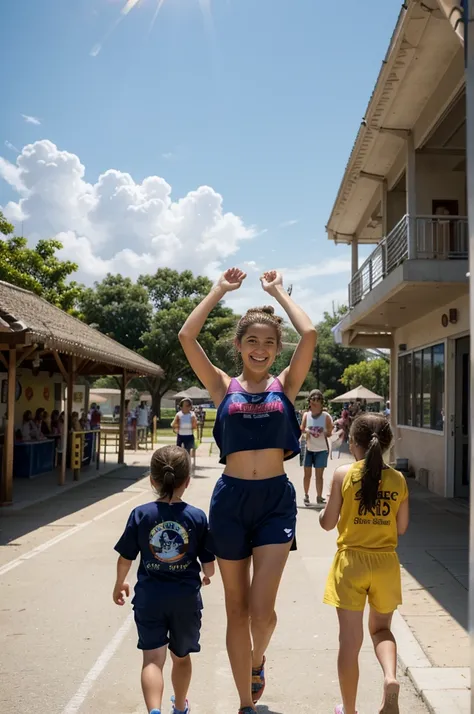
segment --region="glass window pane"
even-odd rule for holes
[[[414,397],[414,426],[418,427],[422,426],[422,351],[414,352],[414,383],[413,387]]]
[[[405,357],[406,361],[406,370],[405,393],[404,397],[405,401],[405,413],[406,419],[405,423],[408,427],[413,425],[413,355],[411,353]]]
[[[426,428],[431,428],[431,393],[432,371],[432,348],[423,349],[423,355],[422,359],[423,363],[422,370],[422,392],[423,396],[422,411],[422,426]]]
[[[398,358],[398,411],[397,418],[398,424],[405,425],[406,423],[405,403],[404,396],[405,392],[406,376],[406,356],[402,356]]]
[[[432,384],[432,428],[436,430],[443,431],[444,427],[444,395],[445,373],[445,355],[444,344],[433,346],[433,361]]]

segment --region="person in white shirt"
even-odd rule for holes
[[[317,500],[317,505],[324,505],[326,502],[322,495],[323,489],[323,479],[324,471],[327,466],[329,451],[328,440],[333,431],[333,422],[331,417],[323,408],[323,396],[320,390],[312,390],[309,397],[310,408],[303,416],[301,427],[302,437],[306,439],[306,453],[304,463],[304,503],[306,507],[310,505],[309,491],[311,482],[312,469],[315,468]]]
[[[192,400],[184,398],[180,403],[180,411],[178,411],[171,426],[173,430],[177,435],[177,445],[185,449],[190,453],[195,447],[194,432],[198,426],[196,417],[192,409]]]
[[[144,427],[148,428],[149,422],[149,408],[143,400],[137,408],[137,427]]]

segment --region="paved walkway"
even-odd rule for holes
[[[3,656],[0,672],[0,711],[5,714],[27,711],[32,714],[145,714],[139,684],[140,655],[135,648],[136,637],[129,607],[119,609],[110,602],[116,561],[112,548],[132,507],[151,498],[148,480],[140,480],[146,467],[146,454],[139,455],[142,463],[129,466],[19,511],[6,510],[0,514],[0,585],[2,589],[2,607],[0,613],[0,645]],[[317,510],[300,508],[297,552],[291,555],[278,600],[279,625],[268,654],[268,688],[259,710],[262,714],[277,714],[296,710],[313,714],[331,714],[339,695],[336,671],[337,627],[335,611],[321,603],[324,581],[334,553],[335,536],[320,530]],[[191,697],[195,713],[229,714],[236,711],[236,698],[225,649],[225,616],[221,581],[218,575],[204,593],[205,605],[201,655],[195,657]],[[367,637],[361,656],[360,714],[376,714],[379,705],[381,675]],[[213,485],[221,470],[216,458],[201,457],[189,493],[189,501],[207,509]],[[402,712],[422,714],[427,712],[409,679],[402,675]],[[298,490],[298,502],[302,503],[301,470],[296,462],[289,462],[289,473]]]

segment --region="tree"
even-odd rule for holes
[[[141,276],[136,283],[127,278],[109,275],[93,289],[85,290],[81,305],[83,319],[97,326],[100,331],[116,339],[163,368],[164,377],[149,377],[132,381],[131,387],[141,390],[147,389],[151,393],[153,410],[159,416],[162,396],[166,391],[196,384],[196,379],[188,363],[178,339],[178,332],[193,309],[213,286],[207,277],[193,275],[191,271],[179,272],[162,267],[153,275]],[[200,334],[199,341],[212,360],[224,370],[231,370],[234,358],[231,335],[237,318],[231,310],[219,304],[211,313]]]
[[[360,385],[387,399],[389,394],[389,389],[390,369],[389,364],[384,358],[379,358],[370,360],[351,365],[346,368],[341,378],[342,383],[348,390],[353,389]]]
[[[208,278],[201,276],[194,276],[190,270],[180,273],[166,268],[157,270],[156,274],[139,278],[139,284],[146,287],[153,305],[154,313],[149,330],[141,336],[144,346],[139,352],[161,366],[165,373],[163,378],[148,378],[144,380],[152,396],[152,405],[155,413],[159,414],[162,396],[167,390],[178,387],[180,378],[183,388],[197,381],[184,354],[178,338],[178,332],[193,309],[211,289],[212,283]],[[199,342],[212,361],[225,371],[232,369],[233,355],[231,335],[237,319],[232,310],[219,303],[211,312],[199,336]]]
[[[66,311],[73,311],[82,292],[82,287],[73,281],[68,281],[69,277],[76,271],[78,266],[73,262],[60,260],[55,253],[63,247],[61,242],[53,239],[45,240],[40,240],[34,248],[29,247],[25,238],[13,236],[14,228],[7,221],[0,210],[0,233],[6,238],[0,238],[0,279],[22,288],[32,291],[54,305]]]
[[[341,384],[341,378],[346,368],[353,364],[361,362],[365,359],[366,354],[364,350],[356,348],[351,348],[336,344],[333,337],[332,330],[340,321],[347,312],[347,307],[339,307],[332,315],[325,311],[323,320],[317,325],[318,335],[318,344],[311,372],[320,379],[318,387],[321,391],[334,390],[333,394],[340,395],[343,391]]]
[[[132,350],[137,350],[144,346],[140,338],[149,328],[152,315],[152,307],[147,289],[142,285],[133,283],[132,279],[116,275],[108,274],[102,282],[96,282],[94,288],[86,289],[81,298],[81,304],[82,318],[90,325],[96,326],[99,330]]]

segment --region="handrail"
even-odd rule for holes
[[[411,221],[409,215],[404,215],[387,236],[383,238],[351,279],[349,286],[349,308],[354,307],[380,282],[399,265],[408,258],[409,235],[414,231],[415,253],[411,259],[426,259],[451,260],[468,259],[468,233],[467,216],[416,215]]]

